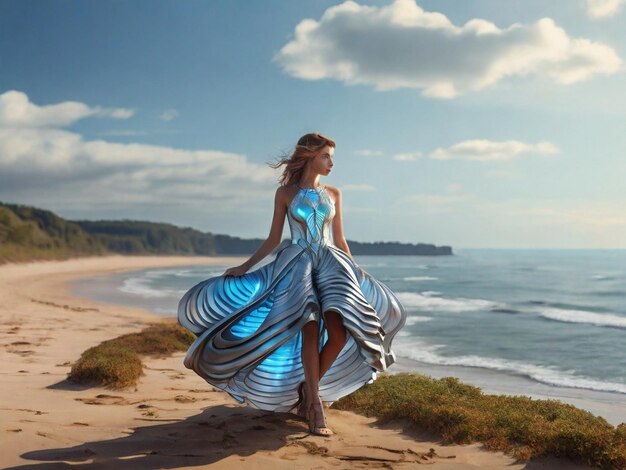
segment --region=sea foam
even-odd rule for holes
[[[588,324],[598,326],[620,328],[626,328],[626,317],[613,314],[598,313],[581,310],[550,308],[544,308],[538,311],[539,315],[550,320],[562,322]]]
[[[399,337],[394,341],[393,350],[399,356],[429,364],[438,365],[473,367],[500,371],[527,377],[537,382],[555,386],[594,390],[599,391],[614,392],[626,394],[626,384],[603,381],[575,375],[573,370],[563,371],[552,366],[540,365],[505,359],[469,355],[446,357],[437,353],[436,351],[446,346],[439,344],[429,344],[417,338]]]
[[[488,310],[495,308],[503,308],[506,304],[489,300],[465,298],[446,298],[436,297],[429,293],[434,291],[428,291],[428,296],[426,293],[398,292],[397,296],[400,302],[406,307],[426,311],[445,311],[452,312],[465,311]]]

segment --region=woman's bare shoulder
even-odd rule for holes
[[[294,185],[287,185],[283,186],[278,186],[275,193],[278,200],[282,201],[285,206],[287,206],[295,194],[296,186]]]
[[[340,197],[341,192],[339,188],[335,186],[326,184],[324,186],[327,191],[328,191],[336,200],[339,195]]]

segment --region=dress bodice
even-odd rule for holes
[[[287,217],[290,229],[292,242],[317,252],[319,247],[328,244],[333,244],[330,232],[330,224],[335,214],[335,205],[333,200],[329,195],[324,186],[320,186],[316,188],[300,187],[291,202],[287,211]]]

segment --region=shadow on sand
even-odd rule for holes
[[[27,452],[20,457],[41,462],[12,467],[22,469],[35,468],[58,469],[82,467],[97,468],[126,468],[141,469],[172,468],[212,464],[233,455],[245,457],[261,451],[276,451],[309,434],[305,422],[291,414],[267,412],[250,408],[243,408],[221,405],[208,408],[198,415],[174,422],[163,419],[166,423],[135,428],[128,436],[105,440],[84,443],[76,446]],[[159,419],[149,419],[153,422]]]

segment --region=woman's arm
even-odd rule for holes
[[[267,238],[250,258],[241,265],[247,270],[271,252],[281,241],[287,207],[285,203],[285,196],[282,186],[276,189],[274,204],[274,212],[270,232]]]
[[[333,187],[333,195],[335,199],[335,215],[332,222],[332,229],[333,241],[336,246],[347,253],[352,259],[352,255],[351,253],[343,232],[342,217],[342,200],[340,188]]]

